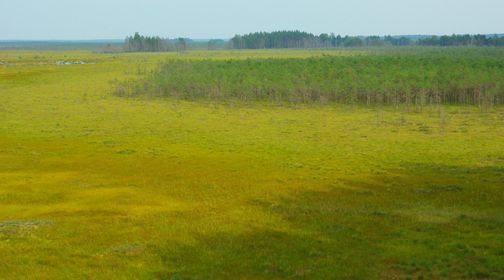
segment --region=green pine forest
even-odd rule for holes
[[[117,84],[116,94],[122,96],[139,96],[172,97],[190,100],[200,100],[270,101],[278,103],[321,103],[400,104],[407,104],[419,107],[429,104],[472,104],[484,107],[504,103],[504,49],[496,48],[485,49],[423,48],[416,47],[399,50],[384,49],[372,52],[366,51],[349,55],[335,55],[323,54],[317,57],[301,58],[254,58],[235,60],[196,60],[174,59],[161,63],[158,67],[139,78],[126,80]]]
[[[275,32],[258,32],[241,35],[236,35],[229,40],[217,39],[208,40],[207,42],[199,42],[186,38],[176,38],[172,39],[155,36],[145,36],[141,35],[137,32],[133,36],[129,36],[125,39],[123,50],[127,52],[154,52],[177,51],[185,51],[191,48],[199,49],[204,48],[211,49],[269,49],[292,48],[333,48],[366,47],[409,46],[440,46],[444,47],[455,46],[475,46],[498,47],[504,46],[504,36],[500,35],[471,35],[467,34],[463,35],[423,36],[345,36],[323,33],[319,35],[315,35],[307,32],[297,31],[277,31]]]

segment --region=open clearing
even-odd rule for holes
[[[0,51],[0,229],[0,278],[5,279],[281,279],[285,278],[324,279],[401,279],[407,277],[433,279],[503,279],[504,272],[504,106],[495,106],[482,110],[476,106],[428,106],[419,111],[401,106],[324,105],[275,106],[271,104],[227,104],[156,98],[122,98],[115,95],[112,81],[135,78],[164,60],[183,57],[189,59],[243,59],[249,57],[307,57],[324,55],[366,55],[364,51],[341,51],[261,50],[255,51],[197,51],[180,54],[105,54],[71,51]],[[56,60],[89,62],[82,65],[57,65]]]

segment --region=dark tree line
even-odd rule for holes
[[[155,52],[178,51],[183,51],[187,50],[190,40],[185,38],[170,39],[166,39],[155,36],[151,37],[147,36],[142,36],[137,32],[132,36],[126,37],[124,45],[124,50],[127,52]]]
[[[404,37],[399,38],[390,36],[381,37],[377,36],[362,37],[358,37],[335,35],[334,33],[328,34],[324,33],[319,35],[315,35],[310,33],[298,31],[279,31],[275,32],[258,32],[245,35],[237,35],[230,40],[230,48],[239,49],[283,48],[319,48],[342,47],[378,46],[397,45],[410,45],[414,43],[411,39]]]
[[[426,38],[419,39],[418,42],[419,45],[434,46],[504,46],[504,36],[500,36],[494,35],[495,36],[481,35],[454,35],[448,36],[434,36]]]
[[[274,48],[303,48],[318,47],[321,42],[317,37],[310,33],[298,31],[280,31],[269,33],[263,32],[251,33],[247,35],[237,35],[230,40],[230,48],[241,49],[251,49]]]
[[[504,46],[504,36],[470,35],[434,36],[417,39],[413,39],[409,37],[383,36],[370,36],[366,37],[356,36],[344,36],[324,33],[319,35],[298,31],[278,31],[276,32],[258,32],[245,35],[236,35],[230,40],[229,47],[235,49],[292,48],[319,48],[342,47],[382,46],[403,46],[414,45],[437,46]]]
[[[125,43],[124,47],[125,51],[130,52],[161,52],[168,51],[173,49],[173,45],[171,43],[168,39],[164,39],[156,36],[155,37],[143,36],[138,33],[138,32],[133,35],[135,36],[130,36],[125,39]]]
[[[167,39],[158,37],[143,36],[138,33],[125,39],[124,50],[128,52],[150,52],[183,51],[194,48],[199,49],[205,48],[210,49],[223,49],[227,48],[236,49],[261,49],[284,48],[322,48],[355,47],[396,46],[406,46],[410,45],[427,46],[504,46],[504,36],[474,35],[461,35],[420,37],[375,36],[344,36],[325,33],[318,35],[300,31],[278,31],[276,32],[258,32],[245,35],[237,35],[228,41],[224,40],[211,40],[207,42],[199,42],[191,40],[187,38]]]

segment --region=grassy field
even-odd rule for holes
[[[493,106],[483,111],[476,106],[426,106],[420,111],[405,106],[317,105],[275,106],[269,103],[231,104],[186,101],[168,98],[124,98],[114,95],[114,80],[134,79],[155,68],[158,62],[176,58],[193,59],[238,59],[251,58],[373,55],[366,50],[346,51],[259,50],[255,51],[225,51],[158,54],[104,54],[74,51],[0,51],[0,66],[0,279],[410,279],[504,279],[504,106]],[[84,65],[55,65],[57,60],[91,62]]]

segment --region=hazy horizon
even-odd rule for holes
[[[186,37],[196,39],[227,39],[237,34],[244,34],[257,31],[300,30],[316,34],[333,32],[337,34],[355,36],[380,35],[428,35],[473,34],[499,34],[504,32],[500,27],[504,26],[504,17],[500,17],[500,11],[504,10],[504,2],[495,0],[463,1],[446,0],[441,3],[433,0],[421,1],[414,0],[404,1],[395,0],[383,1],[360,0],[351,2],[319,0],[305,1],[278,1],[274,3],[265,0],[249,1],[216,0],[211,3],[201,1],[171,2],[156,0],[147,0],[140,3],[130,0],[122,1],[114,0],[103,3],[97,0],[79,1],[48,0],[43,3],[35,0],[22,0],[3,4],[4,15],[0,18],[0,24],[6,28],[0,29],[0,40],[112,40],[121,39],[136,32],[164,37]]]

